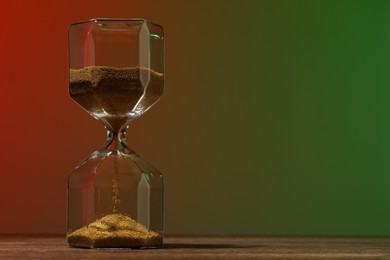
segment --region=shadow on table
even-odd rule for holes
[[[222,244],[195,244],[177,243],[167,243],[169,244],[165,244],[159,249],[215,249],[242,248],[251,248],[262,247],[259,245],[242,245]]]

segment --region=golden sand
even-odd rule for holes
[[[97,248],[113,247],[120,248],[126,248],[153,247],[162,245],[162,236],[154,231],[149,231],[146,227],[127,216],[122,214],[109,214],[100,219],[93,222],[87,226],[81,228],[67,235],[68,244],[74,247]]]
[[[74,100],[90,113],[107,123],[116,133],[126,121],[128,114],[136,110],[141,113],[156,102],[162,96],[164,85],[164,75],[146,68],[134,67],[117,68],[105,66],[93,66],[75,70],[71,69],[69,77],[69,93]],[[119,192],[117,180],[113,179],[113,214],[107,215],[100,219],[95,221],[88,225],[68,234],[67,239],[70,246],[91,248],[108,247],[150,247],[162,245],[162,236],[155,232],[149,231],[146,227],[127,216],[118,213],[120,206]]]
[[[105,66],[91,66],[80,69],[70,69],[69,80],[69,92],[71,96],[75,101],[92,114],[107,114],[105,119],[113,128],[120,127],[126,120],[123,118],[134,109],[141,110],[151,105],[155,102],[162,96],[164,85],[164,75],[147,68],[137,67],[131,67],[117,68]]]

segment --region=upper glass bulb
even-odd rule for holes
[[[109,128],[116,130],[124,124],[139,116],[156,103],[163,94],[164,84],[164,37],[162,27],[142,19],[94,19],[89,21],[74,24],[69,27],[69,57],[70,61],[69,82],[69,94],[75,101],[96,118],[104,122]]]

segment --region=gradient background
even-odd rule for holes
[[[47,0],[29,1],[16,0],[1,4],[0,11],[0,114],[2,121],[1,135],[0,204],[0,233],[64,234],[66,221],[66,183],[68,173],[86,157],[105,142],[104,128],[70,99],[67,92],[67,27],[70,23],[97,17],[142,17],[163,25],[166,33],[166,93],[159,103],[133,124],[129,136],[131,147],[164,173],[166,188],[166,234],[353,235],[390,235],[390,15],[390,1],[207,1],[108,1],[51,1]]]

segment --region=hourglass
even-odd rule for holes
[[[68,200],[67,241],[70,246],[90,248],[111,247],[128,247],[132,248],[161,246],[163,239],[163,181],[162,174],[128,147],[126,140],[126,132],[129,123],[144,113],[158,101],[163,94],[164,82],[164,37],[162,27],[143,19],[93,19],[89,21],[72,24],[69,28],[69,93],[71,98],[95,118],[103,123],[107,131],[107,140],[105,145],[91,155],[72,171],[68,179]]]

